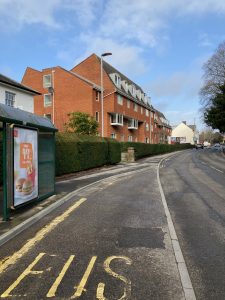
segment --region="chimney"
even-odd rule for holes
[[[186,121],[182,121],[182,124],[183,122],[186,126]]]

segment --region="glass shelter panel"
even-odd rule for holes
[[[3,214],[3,191],[2,187],[3,181],[3,143],[2,139],[3,135],[2,128],[2,124],[0,121],[0,218]]]
[[[39,196],[40,198],[47,195],[48,194],[54,193],[55,179],[55,150],[54,133],[50,133],[42,132],[39,131],[39,137],[38,141],[39,149]]]

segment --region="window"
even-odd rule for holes
[[[136,136],[135,138],[135,142],[138,142],[138,138]]]
[[[118,94],[117,97],[117,102],[119,105],[123,105],[123,97],[122,96]]]
[[[7,91],[5,93],[5,104],[9,106],[14,107],[15,105],[15,94]]]
[[[127,81],[123,80],[122,83],[123,87],[126,92],[128,92],[128,88],[129,88]]]
[[[134,105],[134,111],[138,112],[136,111],[138,111],[138,106],[135,102]]]
[[[141,101],[141,94],[142,94],[140,90],[137,90],[137,96]]]
[[[124,134],[122,134],[121,137],[121,141],[124,141]]]
[[[149,125],[150,124],[146,123],[146,131],[149,131]]]
[[[101,92],[97,91],[96,92],[95,98],[96,96],[96,101],[99,101],[100,99],[100,93]]]
[[[127,108],[130,108],[130,100],[127,100]]]
[[[116,139],[116,134],[115,133],[111,133],[111,137],[112,139]]]
[[[149,138],[147,136],[145,139],[145,143],[149,143]]]
[[[51,79],[51,74],[47,74],[49,75],[44,75],[43,78],[43,87],[46,88],[51,87],[52,86]]]
[[[51,114],[44,114],[44,118],[45,117],[51,120]]]
[[[99,121],[99,112],[96,112],[95,114],[95,118],[98,123]]]
[[[136,89],[134,85],[131,85],[131,93],[133,97],[136,97]]]
[[[129,136],[128,137],[128,141],[131,142],[132,142],[133,139],[131,135]]]
[[[143,114],[143,107],[141,107],[141,114]]]
[[[112,114],[111,117],[111,125],[118,125],[123,126],[123,115],[119,114]]]
[[[128,129],[138,129],[138,120],[133,119],[129,119],[128,122]]]
[[[115,83],[119,88],[121,84],[121,79],[119,75],[117,74],[115,74]]]
[[[52,104],[52,99],[51,94],[44,94],[44,105],[45,107],[53,105]]]
[[[149,116],[149,112],[146,108],[145,113],[146,111],[146,116]]]

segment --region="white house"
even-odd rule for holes
[[[196,126],[194,125],[186,125],[186,121],[184,121],[177,126],[173,128],[170,141],[171,144],[178,142],[179,143],[188,143],[192,144],[192,145],[196,143],[198,139],[198,135],[196,130]]]
[[[34,98],[33,100],[34,95],[40,95],[40,93],[32,89],[13,80],[1,74],[0,75],[0,103],[27,111],[33,113],[34,113]]]

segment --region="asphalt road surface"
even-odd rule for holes
[[[149,167],[143,170],[137,169],[132,175],[120,174],[112,178],[108,178],[81,192],[77,197],[72,199],[45,217],[40,221],[1,247],[0,258],[0,297],[14,299],[86,299],[113,300],[184,299],[182,289],[169,234],[167,222],[162,204],[156,175],[157,165],[149,163]],[[74,183],[71,181],[67,183],[71,188]]]
[[[225,154],[211,149],[197,150],[193,149],[188,151],[177,154],[165,161],[160,169],[160,176],[162,185],[174,224],[195,292],[196,298],[204,300],[208,299],[219,300],[225,299]]]

